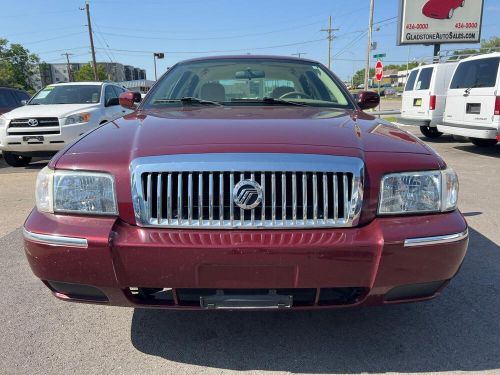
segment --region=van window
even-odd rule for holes
[[[418,72],[418,70],[415,70],[411,72],[409,76],[405,87],[405,91],[412,91],[415,84],[416,79]]]
[[[433,68],[425,68],[421,70],[416,86],[415,90],[428,90],[430,87],[433,70]]]
[[[500,59],[500,58],[497,57],[493,58],[488,58],[469,61],[460,63],[455,73],[452,81],[450,87],[452,89],[482,88],[487,87],[495,87],[496,83]]]

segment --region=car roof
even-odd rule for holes
[[[108,83],[113,83],[111,82],[106,82],[88,81],[84,81],[82,82],[71,82],[57,83],[46,85],[49,86],[56,86],[75,85],[102,85]]]
[[[215,56],[199,57],[186,60],[178,62],[179,64],[191,62],[195,62],[215,60],[229,60],[240,59],[244,60],[253,59],[262,59],[277,60],[288,61],[307,62],[317,64],[322,64],[317,61],[311,59],[307,59],[290,56],[268,55],[218,55],[220,56]]]
[[[468,61],[477,60],[495,57],[500,57],[500,52],[492,52],[494,53],[483,54],[466,58],[462,60],[460,60],[460,63]]]

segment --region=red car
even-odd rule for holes
[[[452,19],[455,9],[465,6],[465,0],[430,0],[423,6],[422,12],[426,17],[438,19]]]
[[[24,223],[25,251],[33,271],[59,299],[121,306],[181,309],[304,309],[376,305],[426,300],[437,296],[458,271],[468,247],[468,225],[457,208],[458,177],[432,149],[410,134],[361,110],[377,106],[380,97],[374,92],[361,92],[356,102],[338,78],[316,61],[286,57],[232,56],[196,59],[178,63],[161,78],[140,104],[140,94],[129,92],[122,94],[119,103],[135,112],[88,133],[56,155],[38,177],[36,189],[37,206]]]

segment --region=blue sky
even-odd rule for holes
[[[329,14],[333,17],[333,26],[340,29],[333,44],[333,69],[341,78],[346,79],[355,71],[363,67],[367,41],[366,35],[369,7],[369,0],[197,0],[135,0],[90,0],[98,61],[113,61],[145,68],[149,78],[154,77],[152,51],[166,52],[166,60],[159,60],[158,71],[162,72],[177,61],[197,56],[227,54],[266,54],[289,55],[300,52],[307,57],[327,63],[327,46],[326,35],[318,30],[327,27]],[[63,52],[70,52],[72,61],[85,62],[91,60],[85,13],[78,8],[84,7],[84,0],[2,0],[2,11],[0,15],[0,37],[22,44],[48,62],[64,62]],[[386,63],[405,63],[409,52],[413,59],[432,55],[432,47],[414,46],[409,50],[408,46],[396,47],[397,16],[399,0],[376,0],[375,17],[379,31],[374,32],[374,40],[378,42],[377,52],[387,52]],[[500,5],[498,0],[485,0],[482,36],[486,38],[500,34]],[[442,49],[463,48],[468,46],[448,45]]]

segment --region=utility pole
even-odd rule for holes
[[[332,46],[332,42],[335,37],[333,34],[335,31],[339,31],[339,29],[333,29],[332,26],[332,18],[333,17],[329,16],[329,25],[328,29],[321,29],[320,31],[329,33],[327,39],[329,43],[328,44],[328,68],[331,69],[331,56]]]
[[[69,80],[69,82],[72,82],[72,76],[71,67],[69,59],[69,56],[74,55],[71,53],[67,53],[67,52],[60,55],[65,56],[66,56],[67,64],[67,68]]]
[[[374,5],[375,0],[370,0],[370,12],[369,16],[368,35],[368,42],[366,59],[365,72],[364,89],[368,91],[368,85],[370,70],[370,59],[372,47],[373,22],[374,14]]]
[[[294,56],[298,56],[296,57],[301,58],[302,55],[306,55],[308,53],[298,52],[291,55]]]
[[[98,81],[97,65],[93,38],[92,28],[90,14],[90,6],[88,1],[86,1],[85,8],[79,8],[82,10],[86,10],[87,19],[87,23],[90,41],[91,50],[92,56],[93,67],[94,77],[95,81]]]

